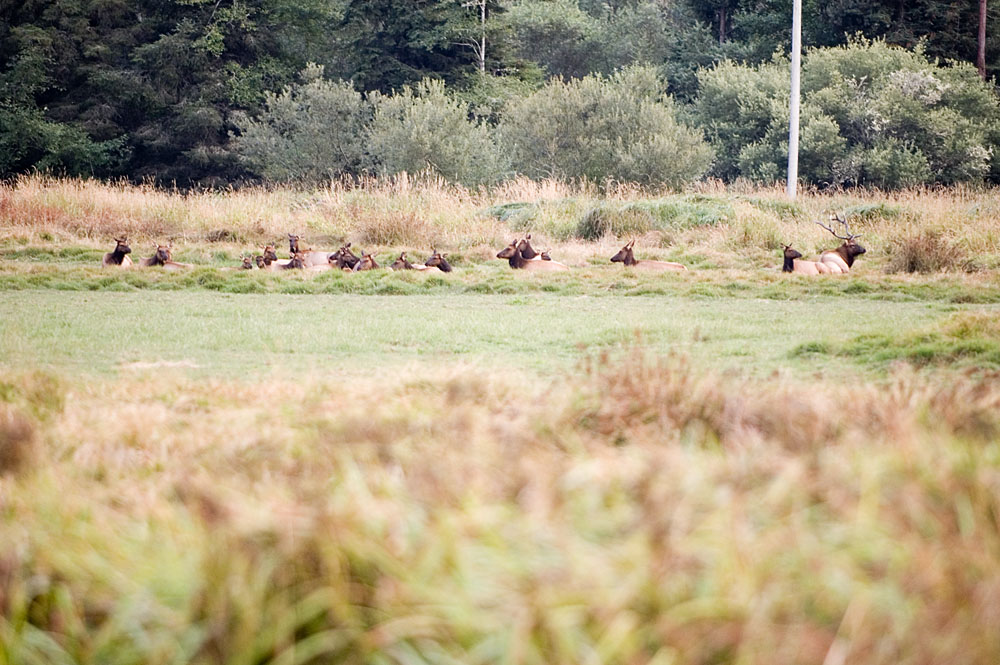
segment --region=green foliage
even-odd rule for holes
[[[570,81],[552,80],[541,90],[526,98],[511,103],[500,124],[501,143],[510,154],[514,170],[530,177],[552,177],[588,180],[599,183],[609,179],[635,182],[646,185],[664,185],[676,188],[701,176],[710,164],[711,152],[698,132],[678,122],[672,100],[664,95],[664,83],[652,67],[633,67],[608,78],[592,76]]]
[[[582,78],[590,73],[601,69],[600,54],[601,45],[598,35],[599,25],[597,20],[580,9],[576,0],[554,0],[550,2],[525,2],[514,5],[506,15],[505,20],[515,36],[519,56],[524,59],[534,61],[550,76]]]
[[[489,130],[484,123],[469,121],[469,104],[447,94],[443,82],[428,79],[393,96],[373,94],[374,117],[367,135],[368,148],[380,172],[390,174],[405,172],[415,173],[430,169],[448,179],[468,185],[487,183],[497,180],[503,171],[499,153]]]
[[[967,65],[942,66],[932,62],[919,50],[910,51],[858,38],[844,47],[811,50],[804,59],[800,157],[800,178],[812,184],[842,186],[856,185],[897,188],[933,183],[980,182],[995,168],[1000,109],[996,98]],[[714,174],[727,179],[742,177],[765,183],[781,179],[787,166],[787,62],[776,60],[757,67],[726,62],[701,73],[701,91],[694,113],[718,153]]]
[[[323,78],[323,67],[312,64],[302,72],[302,83],[287,88],[280,94],[266,93],[265,108],[256,119],[241,114],[233,119],[240,132],[234,138],[234,147],[255,172],[269,180],[280,182],[315,182],[343,174],[359,174],[367,164],[364,136],[372,112],[370,106],[348,82],[330,82]]]

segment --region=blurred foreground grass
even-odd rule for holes
[[[914,371],[903,364],[878,380],[777,372],[765,379],[709,369],[678,356],[628,347],[584,354],[576,365],[542,374],[509,361],[490,368],[458,362],[420,364],[420,372],[344,378],[331,371],[262,372],[255,378],[194,377],[189,369],[154,364],[110,377],[50,367],[5,369],[0,384],[0,662],[7,663],[909,663],[996,663],[1000,654],[1000,469],[1000,376],[986,371]]]

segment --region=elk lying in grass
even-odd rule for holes
[[[380,267],[377,263],[373,255],[369,253],[362,252],[362,256],[352,269],[353,272],[372,270],[376,269]]]
[[[116,239],[116,246],[114,250],[104,255],[102,261],[102,266],[115,266],[125,268],[133,266],[133,260],[128,255],[133,250],[128,246],[126,235]]]
[[[561,271],[568,270],[567,266],[559,262],[551,260],[525,259],[519,248],[519,241],[515,239],[506,247],[497,254],[497,258],[503,259],[507,259],[511,268],[535,271]]]
[[[633,239],[628,243],[617,253],[609,260],[612,262],[621,262],[626,266],[639,270],[660,272],[665,271],[686,271],[687,267],[682,264],[673,262],[652,260],[638,260],[634,258],[633,248],[635,240]]]
[[[784,245],[784,261],[782,269],[783,272],[811,275],[824,274],[829,274],[831,271],[830,267],[825,263],[818,261],[801,260],[802,254],[791,248],[791,245]]]
[[[172,260],[172,245],[157,245],[156,251],[152,257],[146,258],[139,261],[138,265],[144,267],[162,267],[167,270],[176,270],[187,269],[193,267],[191,264],[181,263]]]
[[[246,255],[241,255],[241,264],[238,266],[229,266],[222,269],[225,270],[230,271],[241,270],[252,270],[254,267],[254,261],[252,256]]]
[[[819,261],[829,266],[831,273],[848,273],[853,265],[855,258],[867,252],[865,248],[855,241],[861,234],[851,234],[846,220],[835,213],[830,219],[843,225],[847,235],[843,236],[838,234],[829,226],[816,222],[820,226],[828,231],[836,237],[844,241],[842,245],[836,249],[824,251],[819,257]]]
[[[352,244],[348,242],[336,251],[327,257],[328,263],[331,267],[343,270],[352,271],[361,259],[354,254],[350,248]]]
[[[328,257],[330,256],[330,252],[320,251],[315,251],[309,248],[300,251],[299,242],[300,238],[298,235],[288,234],[290,253],[293,256],[298,253],[303,254],[303,268],[309,268],[319,266],[324,268],[329,267]]]
[[[432,248],[432,255],[425,261],[425,265],[429,268],[436,268],[442,272],[452,272],[453,268],[447,260],[445,255],[443,255],[434,248]]]

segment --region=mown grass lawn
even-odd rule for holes
[[[856,337],[901,334],[924,328],[957,311],[997,311],[995,306],[963,306],[941,303],[893,302],[827,297],[787,300],[658,296],[444,295],[386,296],[340,295],[232,295],[203,292],[80,293],[44,290],[0,293],[4,314],[0,327],[0,355],[8,367],[50,366],[54,369],[100,373],[152,368],[186,368],[200,374],[265,378],[271,372],[358,375],[391,373],[413,364],[466,362],[501,372],[510,367],[542,373],[574,366],[583,350],[641,343],[658,353],[679,352],[706,366],[760,374],[782,369],[799,372],[879,373],[886,365],[793,351],[802,348],[833,348]]]

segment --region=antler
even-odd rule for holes
[[[815,223],[828,231],[839,239],[847,241],[853,240],[855,238],[860,237],[860,234],[852,234],[850,231],[846,220],[834,212],[830,219],[838,222],[844,226],[847,236],[842,236],[838,234],[829,226],[825,225],[821,222],[817,221]]]

